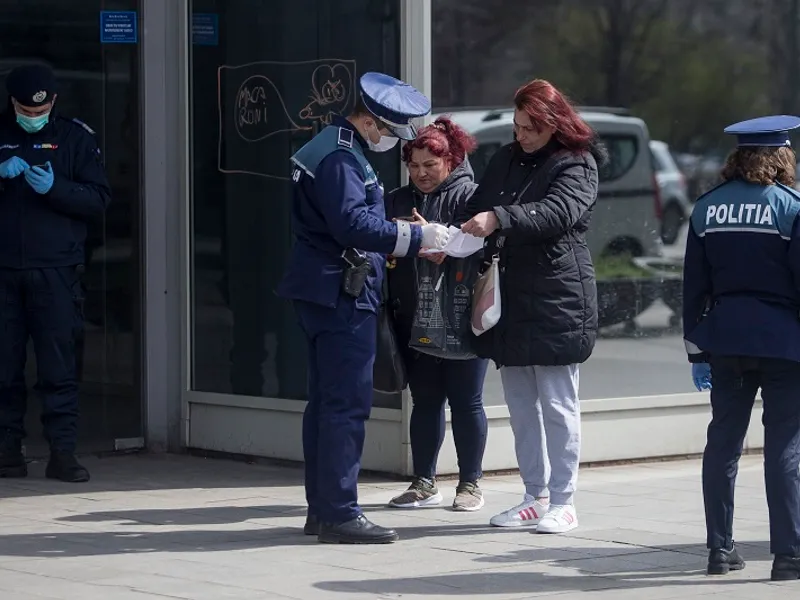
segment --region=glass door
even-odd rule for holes
[[[140,389],[140,199],[139,16],[137,0],[0,0],[0,96],[5,107],[5,77],[13,67],[33,62],[47,63],[54,71],[60,87],[55,111],[62,116],[79,119],[94,129],[114,195],[103,223],[90,231],[83,284],[85,291],[85,327],[76,340],[80,388],[79,452],[107,451],[119,446],[135,445],[142,434],[142,405]],[[26,372],[28,399],[26,455],[39,457],[47,452],[39,422],[40,403],[35,391],[36,361],[30,344]]]

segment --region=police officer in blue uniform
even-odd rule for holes
[[[35,388],[42,399],[42,424],[51,452],[45,476],[69,482],[89,481],[89,473],[75,458],[78,422],[78,392],[75,345],[83,326],[81,281],[87,225],[101,219],[111,196],[93,131],[82,122],[61,117],[55,113],[56,83],[52,71],[44,65],[31,65],[12,70],[6,81],[9,98],[7,109],[0,117],[0,333],[0,477],[26,477],[27,467],[21,452],[26,408],[26,384],[24,376],[27,340],[32,339],[37,363],[38,382]]]
[[[699,198],[691,217],[684,265],[684,335],[696,389],[711,389],[712,416],[703,461],[703,485],[709,554],[708,574],[721,574],[744,568],[744,562],[733,543],[734,490],[737,468],[757,392],[760,387],[763,405],[765,483],[769,513],[773,580],[800,580],[800,218],[800,194],[794,189],[796,160],[788,132],[800,126],[800,117],[772,116],[741,122],[724,129],[726,133],[738,136],[738,148],[730,155],[722,174],[724,183]]]
[[[364,516],[357,502],[357,483],[365,433],[365,422],[371,413],[373,369],[376,350],[377,320],[386,255],[403,256],[416,254],[422,247],[440,248],[447,242],[448,230],[440,224],[419,225],[403,221],[386,221],[382,186],[364,151],[384,152],[394,147],[399,139],[413,140],[417,132],[411,120],[430,113],[430,101],[412,86],[382,73],[365,73],[360,80],[360,98],[352,114],[345,118],[338,117],[293,156],[293,197],[292,222],[295,241],[286,272],[277,293],[293,301],[299,321],[308,341],[308,400],[303,423],[306,495],[309,508],[304,532],[326,543],[390,543],[398,538],[396,531],[375,525]]]

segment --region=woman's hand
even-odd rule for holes
[[[429,223],[424,219],[418,212],[416,208],[412,208],[412,215],[413,219],[412,223],[423,226]]]
[[[499,223],[494,211],[486,211],[478,214],[462,225],[461,229],[463,233],[471,234],[471,235],[482,238],[487,237],[496,231],[499,227]]]
[[[424,253],[424,254],[420,252],[419,257],[424,258],[435,264],[440,265],[445,259],[447,255],[443,252],[431,253]]]

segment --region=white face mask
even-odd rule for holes
[[[375,152],[385,152],[391,150],[398,142],[400,138],[394,137],[384,136],[380,134],[379,129],[378,132],[380,139],[378,143],[372,142],[368,135],[367,140],[369,149]]]

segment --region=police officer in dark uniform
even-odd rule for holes
[[[691,217],[684,266],[684,336],[697,390],[710,389],[712,414],[703,461],[703,485],[709,554],[708,574],[721,574],[744,568],[744,562],[733,543],[734,492],[737,469],[757,392],[760,388],[763,404],[765,482],[769,514],[773,580],[800,580],[800,218],[800,194],[794,190],[796,158],[787,133],[800,126],[800,117],[776,116],[749,120],[729,126],[724,132],[738,136],[738,148],[730,155],[722,173],[723,183],[699,198]]]
[[[338,117],[292,157],[294,190],[292,225],[295,241],[287,269],[278,291],[280,296],[293,300],[299,321],[308,341],[308,400],[303,425],[306,495],[309,508],[304,532],[328,543],[390,543],[397,539],[396,531],[374,525],[363,515],[357,500],[357,483],[365,433],[372,402],[373,365],[376,351],[377,319],[386,255],[402,256],[414,255],[423,247],[441,248],[447,242],[448,230],[440,224],[419,225],[405,222],[386,221],[382,187],[364,152],[368,149],[379,153],[393,148],[399,139],[412,140],[417,134],[411,119],[429,114],[431,102],[412,86],[382,73],[366,73],[360,80],[360,98],[353,113],[347,119]]]
[[[38,381],[35,388],[42,399],[42,424],[51,452],[45,476],[69,482],[89,481],[89,473],[75,458],[78,422],[78,389],[75,345],[83,326],[81,281],[87,225],[101,219],[111,197],[93,130],[78,120],[60,117],[55,113],[56,83],[52,71],[44,65],[19,67],[9,74],[6,82],[9,98],[7,109],[0,117],[0,333],[0,477],[26,477],[27,467],[21,452],[26,408],[26,384],[24,376],[27,341],[32,340],[37,362]]]

